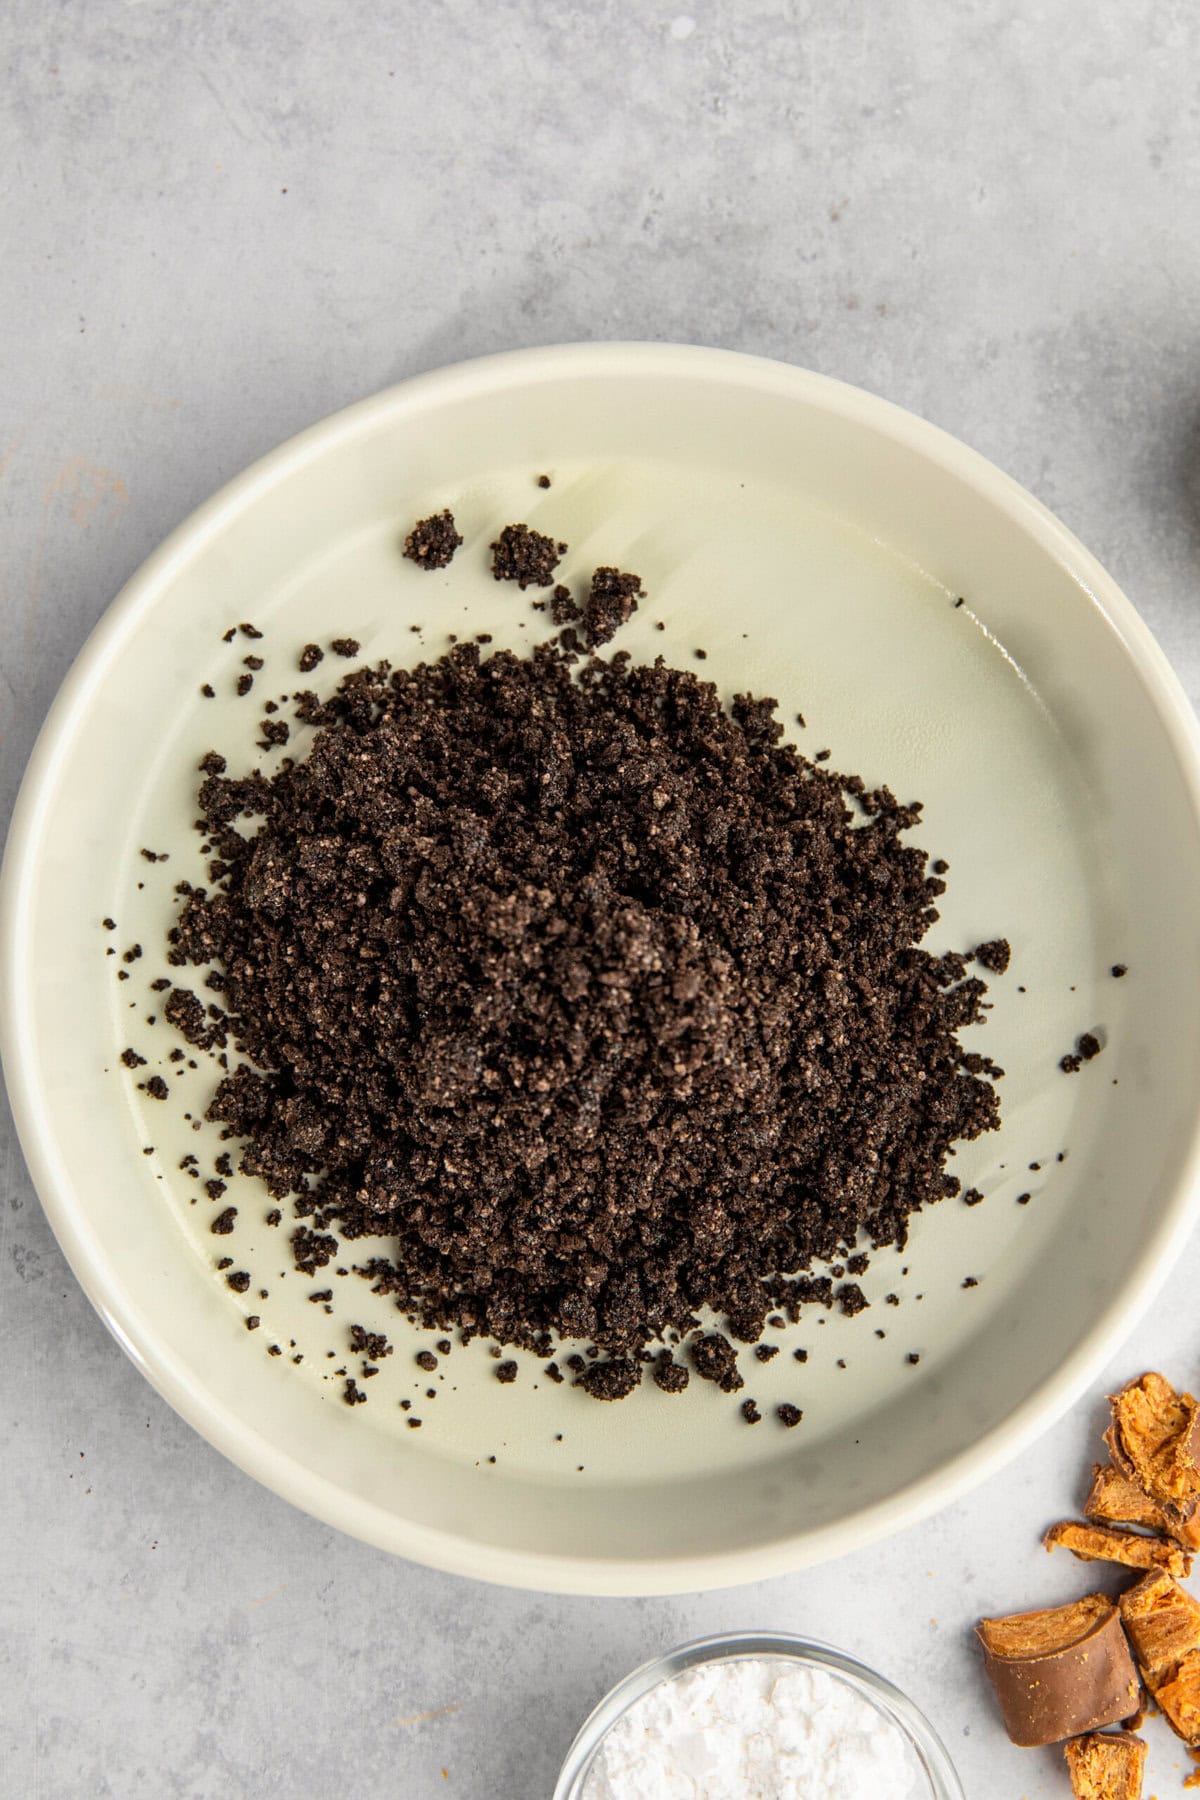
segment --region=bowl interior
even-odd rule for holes
[[[837,1553],[951,1495],[1068,1402],[1142,1302],[1187,1223],[1200,1055],[1194,897],[1200,886],[1194,751],[1182,705],[1150,640],[1098,567],[1027,495],[939,433],[852,389],[751,359],[663,348],[597,347],[496,359],[411,383],[316,428],[225,490],[158,553],[100,625],[63,691],[31,767],[9,845],[4,889],[5,1065],[28,1158],[54,1226],[95,1303],[151,1379],[220,1449],[300,1505],[372,1541],[445,1567],[535,1586],[612,1591],[707,1587]],[[615,646],[689,665],[697,647],[722,690],[769,692],[804,748],[926,805],[913,840],[952,865],[933,950],[1008,936],[1014,961],[974,1042],[1005,1066],[1003,1131],[962,1150],[952,1169],[987,1196],[979,1207],[947,1202],[918,1219],[905,1252],[881,1252],[862,1281],[873,1309],[853,1320],[807,1313],[748,1386],[767,1418],[755,1430],[707,1383],[606,1407],[551,1381],[524,1355],[517,1384],[500,1390],[485,1344],[459,1348],[429,1378],[411,1360],[436,1334],[418,1333],[355,1276],[299,1277],[258,1184],[236,1180],[237,1235],[211,1237],[212,1208],[179,1164],[190,1151],[207,1164],[222,1146],[201,1117],[216,1071],[188,1070],[168,1105],[147,1098],[117,1060],[127,1043],[163,1070],[175,1038],[151,1018],[175,881],[202,874],[192,820],[197,759],[210,746],[249,767],[263,698],[336,680],[336,661],[297,679],[295,653],[306,640],[353,634],[366,657],[405,662],[478,630],[519,649],[547,631],[543,615],[488,573],[487,544],[505,522],[522,519],[569,541],[568,580],[604,561],[639,570],[650,598]],[[414,518],[449,504],[468,543],[447,571],[431,575],[400,559],[399,542]],[[396,1347],[359,1408],[341,1402],[349,1323],[386,1329]],[[1103,1039],[1103,1055],[1070,1077],[1056,1066],[1084,1030]],[[239,1300],[214,1267],[226,1249],[253,1282]],[[233,695],[246,652],[266,658],[251,700]],[[788,1433],[769,1415],[785,1399],[804,1408],[804,1425]],[[264,632],[262,642],[221,640],[242,619]],[[308,1297],[333,1286],[332,1313]]]

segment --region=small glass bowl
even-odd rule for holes
[[[698,1665],[741,1658],[787,1659],[830,1673],[858,1691],[902,1732],[926,1781],[918,1800],[965,1800],[964,1788],[941,1741],[916,1705],[884,1677],[833,1647],[789,1634],[752,1634],[732,1633],[693,1641],[639,1666],[612,1689],[585,1720],[566,1757],[554,1792],[554,1800],[583,1800],[585,1786],[601,1744],[611,1727],[652,1688]]]

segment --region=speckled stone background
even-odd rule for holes
[[[87,632],[120,585],[173,524],[244,464],[317,417],[414,371],[509,345],[608,337],[688,340],[763,352],[868,386],[959,434],[1033,489],[1105,560],[1159,635],[1194,698],[1200,691],[1200,102],[1200,18],[1193,0],[890,0],[683,0],[689,7],[559,0],[290,0],[8,0],[0,16],[5,103],[0,110],[0,787],[6,814],[46,706]],[[1068,1791],[1057,1753],[1013,1751],[998,1731],[967,1637],[979,1610],[1076,1592],[1077,1571],[1040,1560],[1035,1534],[1066,1505],[1090,1456],[1104,1390],[971,1500],[861,1557],[751,1589],[672,1600],[597,1602],[504,1592],[426,1572],[340,1538],[254,1486],[170,1414],[106,1335],[57,1253],[5,1119],[0,1197],[0,1351],[5,1449],[0,1465],[0,1792],[14,1799],[111,1795],[121,1800],[544,1800],[576,1723],[609,1683],[650,1652],[711,1628],[777,1626],[819,1634],[882,1664],[930,1713],[952,1747],[973,1800],[1049,1800]],[[1200,1377],[1200,1245],[1194,1244],[1108,1380],[1158,1362],[1192,1384]],[[1183,1760],[1157,1725],[1148,1792],[1177,1792]]]

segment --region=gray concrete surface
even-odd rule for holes
[[[834,0],[676,0],[674,5],[463,0],[222,3],[9,0],[0,17],[5,99],[0,114],[0,786],[6,814],[43,714],[75,651],[115,591],[168,529],[227,477],[300,426],[409,372],[506,346],[601,336],[690,340],[767,353],[864,384],[955,431],[1032,488],[1101,556],[1156,630],[1194,699],[1200,692],[1200,230],[1200,18],[1191,0],[1132,7],[1121,0]],[[609,1682],[650,1651],[703,1629],[774,1625],[818,1633],[880,1660],[929,1710],[953,1746],[973,1800],[1048,1800],[1067,1791],[1055,1754],[1013,1752],[1000,1737],[963,1634],[978,1607],[1043,1595],[1032,1538],[1073,1489],[1099,1415],[1091,1403],[965,1503],[854,1560],[739,1592],[654,1601],[575,1601],[504,1592],[424,1572],[340,1538],[255,1487],[170,1414],[103,1332],[56,1250],[5,1119],[0,1197],[0,1362],[5,1452],[0,1464],[0,1790],[5,1796],[297,1800],[542,1800],[577,1721]],[[1197,1243],[1110,1375],[1157,1362],[1196,1380]],[[1158,1731],[1151,1791],[1175,1791],[1181,1762]]]

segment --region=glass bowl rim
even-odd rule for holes
[[[865,1695],[900,1729],[909,1744],[928,1783],[929,1800],[965,1800],[965,1790],[940,1737],[914,1702],[888,1679],[859,1660],[822,1641],[786,1632],[725,1632],[691,1640],[641,1663],[611,1688],[585,1718],[568,1751],[558,1777],[552,1800],[582,1800],[585,1784],[601,1744],[611,1727],[641,1698],[659,1684],[703,1664],[753,1657],[789,1659],[825,1670]]]

